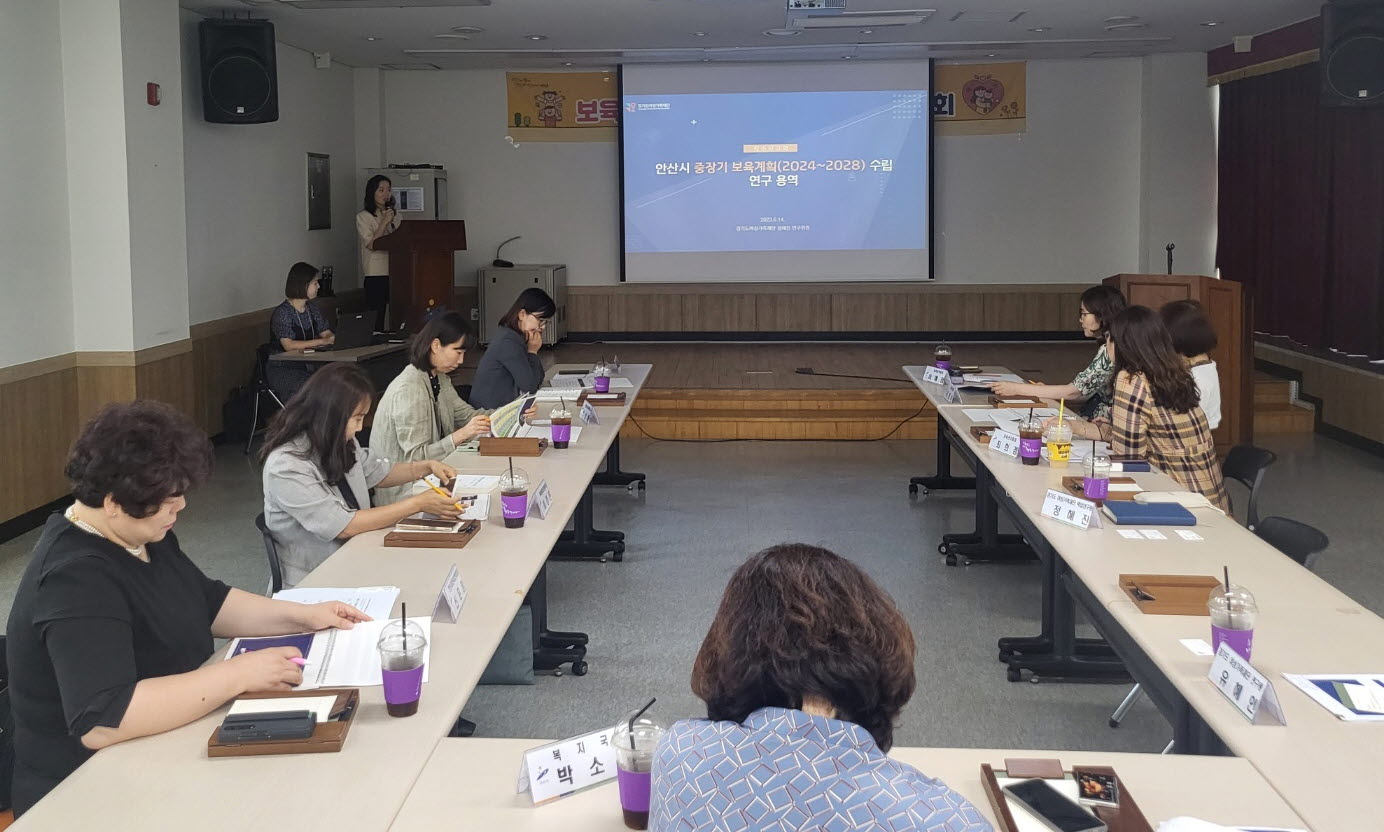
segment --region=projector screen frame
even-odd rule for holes
[[[925,170],[925,196],[927,208],[926,224],[927,254],[927,277],[920,279],[895,279],[875,281],[893,284],[930,283],[936,281],[935,243],[934,235],[935,187],[934,164],[936,137],[932,106],[935,96],[934,82],[935,60],[927,59],[927,90],[928,122]],[[621,112],[617,132],[617,150],[619,254],[619,283],[627,284],[626,241],[626,193],[624,153],[625,149],[625,120],[623,107],[625,95],[624,72],[625,65],[621,63],[616,70],[617,97],[621,104]],[[766,281],[734,281],[727,284],[786,283],[797,285],[824,284],[824,281],[793,281],[770,280]],[[677,281],[656,281],[668,285],[705,283],[700,280],[681,280]],[[872,281],[854,281],[850,283],[867,283]]]

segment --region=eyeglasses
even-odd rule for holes
[[[1083,309],[1079,309],[1078,318],[1083,319],[1089,315],[1094,315],[1094,313]]]
[[[538,318],[536,315],[535,317],[538,322],[538,329],[543,331],[547,327],[551,320],[544,318]]]

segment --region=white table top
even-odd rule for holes
[[[1212,510],[1196,510],[1198,525],[1192,528],[1204,541],[1183,541],[1166,529],[1167,540],[1128,540],[1119,535],[1113,523],[1083,531],[1039,515],[1046,489],[1061,489],[1061,476],[1079,475],[1080,467],[1023,466],[1018,460],[995,453],[969,435],[970,420],[960,408],[943,406],[939,412],[988,467],[997,482],[1059,552],[1073,574],[1102,602],[1228,747],[1252,763],[1315,829],[1350,829],[1371,806],[1375,777],[1384,765],[1384,723],[1342,722],[1281,677],[1281,673],[1384,672],[1384,659],[1375,648],[1384,641],[1384,621],[1226,516]],[[1183,638],[1210,640],[1209,617],[1146,615],[1117,587],[1121,573],[1220,575],[1228,565],[1232,581],[1250,588],[1260,605],[1252,663],[1272,681],[1285,712],[1287,727],[1250,725],[1206,678],[1212,659],[1194,655],[1178,641]],[[1182,490],[1166,476],[1155,472],[1128,475],[1148,490]]]
[[[1112,765],[1156,830],[1158,821],[1187,814],[1213,822],[1303,828],[1303,822],[1246,761],[1236,758],[1094,752],[964,749],[896,748],[889,755],[943,781],[971,801],[993,823],[994,817],[980,778],[980,764],[1002,767],[1006,758],[1056,757],[1065,765]],[[393,832],[420,832],[439,829],[474,830],[503,830],[511,832],[623,830],[616,784],[609,782],[552,803],[534,807],[529,796],[514,793],[523,751],[546,743],[537,739],[443,739],[392,825]]]
[[[450,565],[456,562],[468,593],[458,624],[433,623],[430,674],[416,715],[401,719],[387,716],[380,686],[361,688],[361,704],[341,753],[207,759],[205,744],[225,715],[225,706],[182,728],[110,747],[94,756],[23,817],[14,829],[108,830],[193,829],[203,830],[300,829],[382,830],[388,826],[438,741],[448,733],[592,477],[601,464],[650,369],[650,365],[624,365],[622,374],[635,383],[624,407],[601,407],[601,424],[585,428],[581,442],[522,462],[531,475],[548,480],[554,503],[546,521],[531,516],[522,529],[505,529],[501,522],[487,522],[463,550],[383,548],[384,530],[360,535],[345,544],[299,585],[304,586],[398,586],[412,616],[430,614]],[[499,473],[506,459],[458,453],[448,460],[465,473]]]

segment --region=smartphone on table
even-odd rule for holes
[[[1004,792],[1022,805],[1035,817],[1055,832],[1106,832],[1108,826],[1089,811],[1071,798],[1064,795],[1043,779],[1029,779],[1001,787]]]

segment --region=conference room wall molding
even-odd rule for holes
[[[761,284],[633,284],[609,286],[568,286],[569,331],[575,333],[739,333],[745,335],[777,333],[886,336],[952,332],[990,333],[1012,338],[1032,333],[1076,332],[1080,294],[1088,284],[1029,285],[983,284],[962,285],[878,283],[808,284],[767,283]]]

